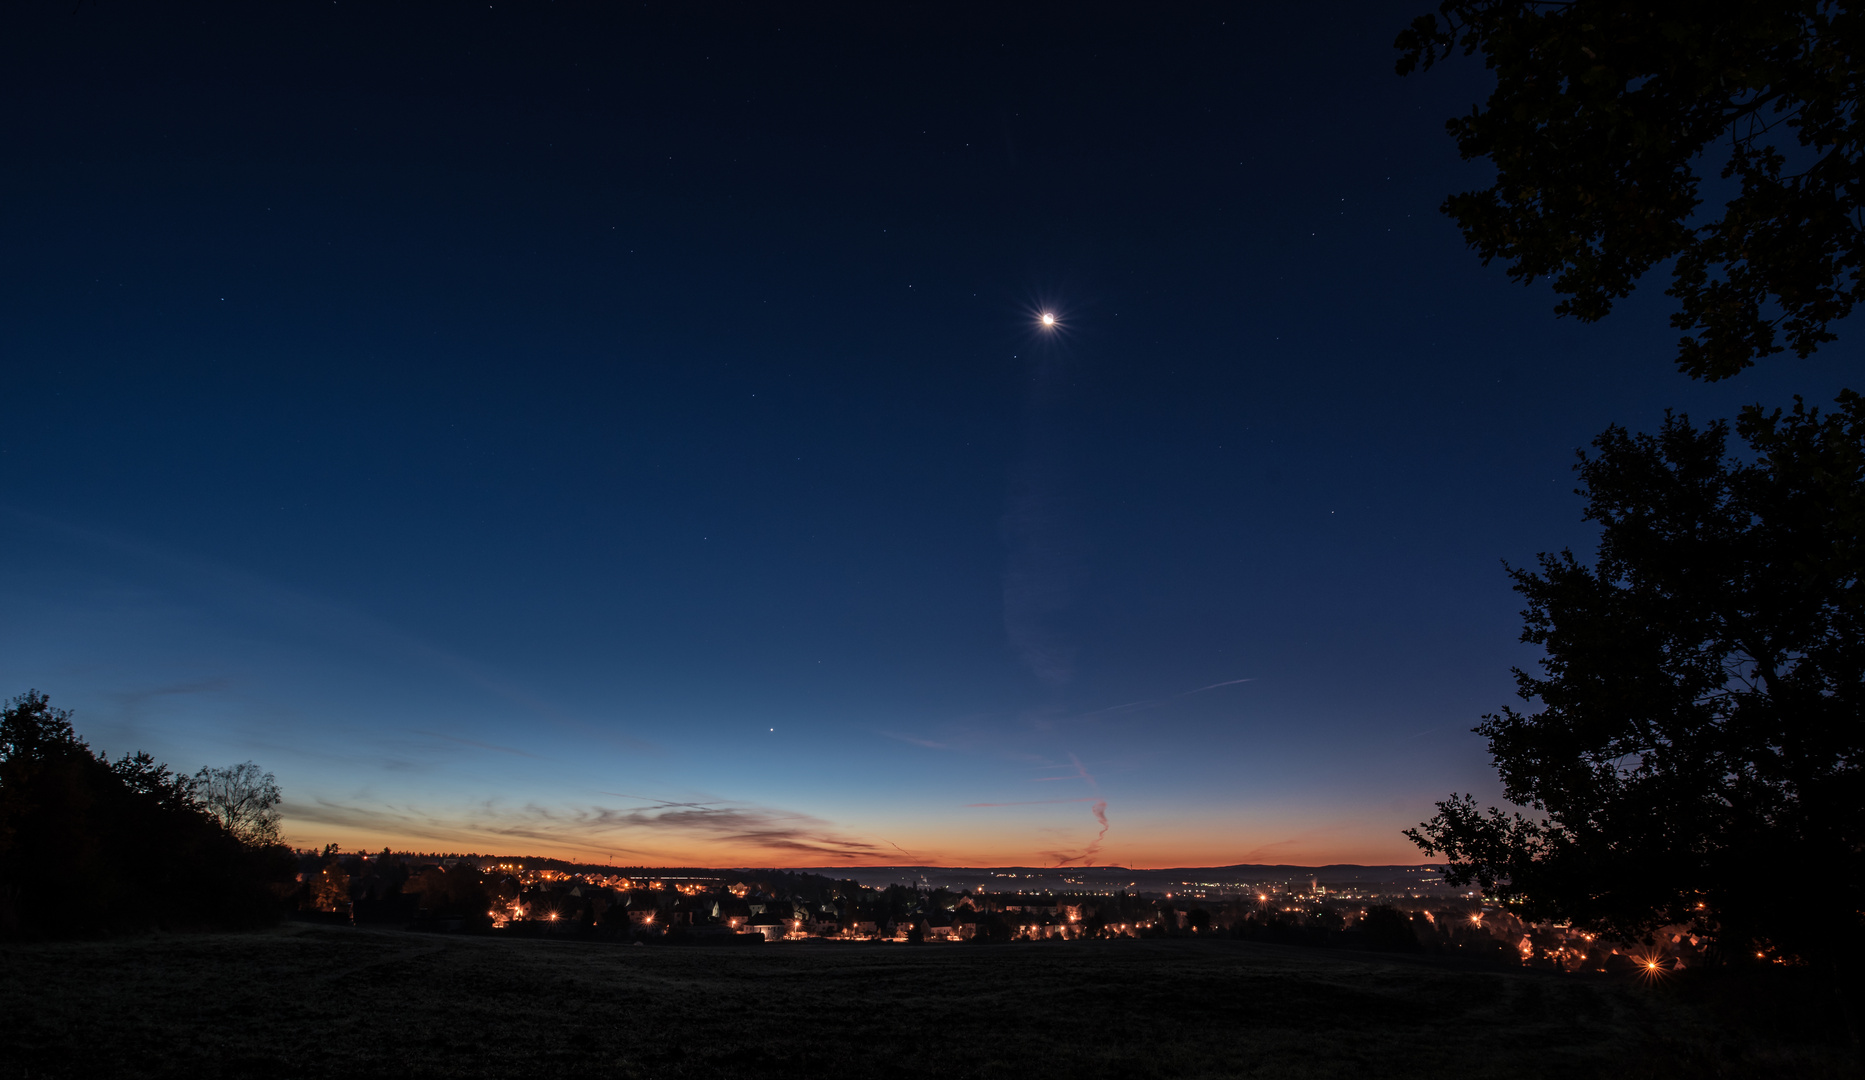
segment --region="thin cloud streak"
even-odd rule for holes
[[[32,526],[137,559],[169,567],[215,585],[236,604],[284,624],[358,642],[366,642],[385,655],[417,660],[561,727],[636,753],[662,753],[662,748],[652,742],[621,735],[568,714],[467,659],[363,611],[282,585],[261,575],[198,555],[183,554],[134,538],[80,526],[11,506],[0,505],[0,511]],[[184,684],[174,692],[198,692],[190,688],[200,684]]]
[[[190,695],[223,691],[232,687],[232,680],[223,677],[204,679],[129,691],[121,691],[110,695],[129,709],[157,697]]]
[[[885,731],[880,733],[888,738],[907,743],[933,749],[951,749],[952,745],[914,736]]]
[[[136,725],[143,708],[157,698],[219,693],[232,689],[232,679],[217,677],[118,692],[108,695],[119,704],[123,721],[128,725]]]
[[[1105,800],[1097,800],[1091,808],[1091,812],[1097,820],[1100,826],[1099,833],[1082,853],[1075,855],[1055,851],[1042,853],[1047,857],[1055,859],[1057,868],[1079,862],[1086,866],[1094,866],[1094,857],[1099,853],[1109,829],[1109,823],[1106,814],[1107,804]]]
[[[1006,558],[1002,581],[1002,616],[1007,645],[1038,680],[1055,688],[1073,680],[1076,648],[1057,625],[1059,616],[1068,609],[1079,558],[1063,487],[1063,442],[1058,426],[1058,393],[1063,373],[1060,355],[1040,348],[1032,353],[1031,395],[1026,408],[1026,446],[1024,456],[1012,472],[1000,526]]]
[[[489,750],[535,759],[539,759],[539,755],[515,748],[424,730],[413,730],[414,734]]]
[[[1077,719],[1154,707],[1220,688],[1258,681],[1255,677],[1248,677],[1223,681],[1154,699],[1146,699],[1103,708],[1075,715]]]
[[[1332,825],[1319,828],[1304,830],[1291,838],[1260,845],[1252,849],[1236,860],[1240,863],[1255,863],[1268,861],[1270,852],[1280,848],[1300,847],[1328,835],[1341,832],[1346,826]]]
[[[650,858],[667,858],[670,854],[654,841],[676,842],[684,853],[699,845],[851,861],[886,855],[887,847],[839,834],[829,823],[805,814],[752,806],[656,801],[645,807],[624,808],[601,806],[553,808],[531,803],[507,810],[488,802],[467,813],[443,814],[381,804],[355,805],[320,799],[309,803],[288,803],[284,808],[288,824],[306,822],[402,835],[409,839],[478,844],[490,840],[523,841],[588,852],[625,852]],[[681,853],[673,861],[690,861]]]
[[[1043,767],[1054,769],[1071,768],[1073,772],[1057,776],[1031,778],[1031,782],[1047,782],[1077,780],[1085,781],[1091,789],[1099,790],[1098,783],[1095,777],[1087,771],[1085,767],[1075,754],[1071,753],[1068,756],[1070,764],[1066,766],[1062,765],[1051,765]]]

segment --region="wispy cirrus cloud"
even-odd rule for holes
[[[190,695],[219,692],[229,689],[233,684],[228,678],[208,678],[139,689],[116,692],[110,696],[128,708],[133,708],[157,697]]]
[[[1184,699],[1222,689],[1257,682],[1255,676],[1224,680],[1166,695],[1074,712],[1052,703],[1011,716],[993,714],[975,715],[947,724],[933,736],[890,730],[878,730],[878,734],[892,740],[926,748],[1026,760],[1048,764],[1044,756],[1005,749],[1005,732],[1010,731],[1045,740],[1074,723],[1108,719],[1128,713],[1166,706]]]
[[[1276,858],[1294,858],[1298,860],[1303,857],[1302,852],[1306,846],[1329,835],[1341,832],[1345,827],[1339,824],[1303,830],[1290,838],[1258,845],[1237,859],[1241,863],[1254,863],[1270,861]],[[1296,849],[1293,853],[1286,849]]]
[[[108,695],[119,704],[124,722],[134,725],[144,707],[157,699],[221,693],[232,688],[232,680],[222,677],[214,677],[120,691]]]
[[[449,810],[385,803],[351,803],[319,798],[308,802],[289,802],[282,807],[289,828],[303,823],[341,827],[403,837],[408,840],[480,847],[507,842],[523,842],[563,850],[609,854],[622,853],[677,862],[708,861],[722,854],[737,858],[754,853],[847,861],[880,857],[891,847],[843,834],[830,823],[803,813],[736,803],[647,800],[644,806],[504,806],[491,802]]]
[[[1052,851],[1043,853],[1045,857],[1055,859],[1055,866],[1064,866],[1079,862],[1086,866],[1092,866],[1096,857],[1100,851],[1109,829],[1109,823],[1106,813],[1107,804],[1105,800],[1096,800],[1090,809],[1100,826],[1097,836],[1084,850],[1077,854],[1070,854],[1065,851]]]
[[[1054,769],[1069,769],[1073,771],[1056,776],[1040,777],[1032,778],[1034,782],[1045,782],[1082,779],[1092,789],[1099,790],[1098,783],[1093,775],[1088,772],[1083,764],[1075,754],[1071,753],[1068,756],[1070,764],[1066,766],[1061,765],[1045,766]]]
[[[1075,719],[1142,710],[1159,706],[1188,697],[1227,687],[1259,681],[1253,677],[1247,677],[1222,681],[1193,689],[1152,699],[1145,699],[1092,710],[1084,713],[1076,714]]]
[[[1061,616],[1067,610],[1080,557],[1068,499],[1063,495],[1064,457],[1060,432],[1054,428],[1054,394],[1059,373],[1054,363],[1040,363],[1030,404],[1027,453],[1012,473],[1000,527],[1007,552],[1002,582],[1002,616],[1007,642],[1013,652],[1040,681],[1059,688],[1073,678],[1076,649],[1063,630]]]
[[[918,746],[935,749],[953,749],[952,744],[910,735],[887,731],[883,731],[879,733],[888,738]]]
[[[520,749],[461,737],[448,735],[438,732],[416,729],[413,734],[483,749],[535,759],[540,756]]]
[[[59,535],[71,541],[166,569],[198,604],[201,597],[216,597],[230,608],[247,613],[256,626],[275,632],[284,629],[337,639],[377,655],[422,666],[506,702],[519,712],[576,734],[579,738],[603,742],[634,754],[662,754],[661,746],[619,731],[612,719],[582,717],[558,706],[494,670],[490,664],[464,656],[368,612],[339,601],[284,585],[263,575],[204,556],[178,551],[124,534],[84,527],[0,504],[0,513],[26,526]],[[206,680],[121,694],[127,713],[154,696],[228,689],[225,680]]]

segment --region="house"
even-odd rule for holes
[[[743,929],[747,932],[760,933],[769,941],[781,940],[788,936],[791,928],[789,923],[778,917],[766,913],[751,916],[748,923]]]

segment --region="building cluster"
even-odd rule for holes
[[[991,887],[953,889],[900,884],[874,888],[817,874],[782,871],[689,872],[631,871],[531,860],[400,854],[344,854],[330,850],[301,852],[300,904],[309,917],[420,928],[668,944],[755,944],[812,940],[921,943],[1048,941],[1167,936],[1236,938],[1290,944],[1446,954],[1568,971],[1634,969],[1657,973],[1700,962],[1709,945],[1678,927],[1639,947],[1627,947],[1569,927],[1532,924],[1474,897],[1423,896],[1414,888],[1331,887],[1317,880],[1240,883],[1182,882],[1164,892],[1056,891],[996,874]]]
[[[898,885],[875,889],[818,875],[770,871],[730,877],[618,871],[612,868],[571,867],[545,860],[483,859],[466,856],[343,853],[329,849],[301,852],[300,905],[311,916],[343,920],[515,934],[573,935],[650,942],[737,942],[809,940],[931,942],[1062,940],[1169,933],[1210,933],[1214,928],[1209,911],[1185,899],[1125,892],[1065,894],[1041,891],[926,888]]]

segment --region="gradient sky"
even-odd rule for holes
[[[275,3],[132,5],[10,4],[0,18],[0,601],[0,692],[47,691],[100,750],[147,749],[180,768],[255,759],[280,779],[290,841],[712,865],[1414,862],[1401,833],[1452,790],[1499,796],[1475,722],[1511,697],[1510,665],[1532,663],[1501,562],[1590,541],[1570,470],[1574,451],[1611,422],[1651,430],[1670,405],[1707,419],[1751,401],[1829,400],[1857,355],[1847,343],[1706,387],[1674,373],[1661,279],[1598,326],[1554,319],[1550,294],[1480,265],[1435,206],[1488,173],[1459,159],[1441,124],[1487,92],[1478,62],[1399,80],[1390,40],[1426,3],[956,12],[952,5],[832,17],[681,5]]]

